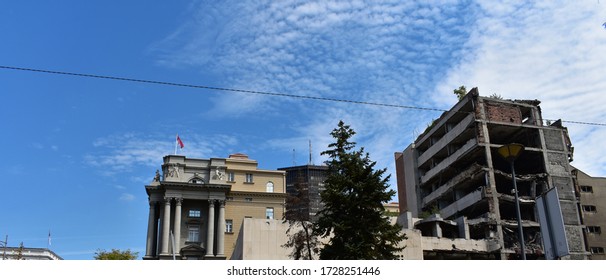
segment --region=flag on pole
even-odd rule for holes
[[[184,148],[184,145],[178,134],[176,136],[175,149],[175,153],[173,154],[177,155],[177,147],[181,147],[179,148],[182,149]]]
[[[178,134],[177,135],[177,142],[181,149],[185,148],[184,147],[184,145]]]

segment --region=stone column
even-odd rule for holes
[[[175,211],[175,218],[174,227],[173,231],[175,239],[175,248],[173,248],[173,252],[175,252],[175,254],[179,254],[180,250],[181,225],[181,217],[182,203],[183,199],[181,198],[175,198],[176,202]]]
[[[147,236],[146,253],[145,257],[150,257],[154,255],[153,249],[155,240],[155,235],[157,231],[155,220],[155,203],[157,203],[153,201],[149,201],[149,205],[150,207],[149,211],[148,226]]]
[[[225,200],[221,200],[223,201],[219,201],[219,207],[220,205],[218,217],[217,238],[217,256],[224,256],[224,247],[225,225]]]
[[[206,256],[209,257],[213,257],[214,255],[214,220],[215,216],[214,211],[214,206],[215,200],[209,200],[209,205],[208,216],[207,227],[208,225],[207,231]]]
[[[169,242],[170,219],[170,215],[171,199],[173,198],[167,197],[165,197],[164,213],[162,223],[162,234],[161,255],[164,254],[168,254]]]
[[[440,225],[439,222],[435,222],[433,230],[433,232],[432,232],[434,237],[442,237],[442,230]]]

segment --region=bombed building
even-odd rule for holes
[[[512,143],[522,144],[525,148],[515,161],[515,170],[526,255],[528,259],[541,259],[545,257],[535,200],[551,188],[557,188],[569,252],[565,259],[585,259],[587,255],[579,212],[578,194],[575,190],[570,163],[573,158],[573,148],[566,128],[558,121],[550,123],[543,120],[538,100],[507,100],[480,96],[475,87],[450,110],[444,113],[404,151],[395,154],[400,213],[410,213],[404,226],[421,231],[423,236],[442,238],[474,240],[491,243],[484,249],[466,253],[446,250],[439,253],[441,258],[518,259],[522,253],[518,235],[518,225],[510,164],[497,153],[499,147]],[[436,252],[426,251],[423,258],[436,258]]]

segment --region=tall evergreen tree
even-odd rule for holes
[[[364,152],[364,148],[354,151],[356,142],[351,142],[350,138],[355,134],[354,130],[340,121],[337,128],[330,133],[336,142],[329,145],[327,150],[321,153],[329,157],[327,163],[329,170],[329,174],[325,182],[325,190],[320,194],[325,207],[319,213],[319,218],[315,226],[315,233],[323,237],[330,237],[330,241],[320,250],[320,259],[347,259],[352,260],[375,259],[397,259],[396,253],[404,249],[398,244],[406,238],[398,225],[392,225],[384,214],[385,210],[382,204],[389,201],[395,194],[395,190],[388,190],[388,184],[389,176],[382,178],[387,169],[374,170],[376,163],[370,160],[369,154]]]

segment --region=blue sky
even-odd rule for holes
[[[166,81],[189,84],[444,109],[448,109],[457,101],[451,90],[459,86],[478,87],[482,95],[498,94],[509,99],[540,99],[544,118],[605,123],[606,65],[606,3],[587,1],[418,1],[176,1],[147,3],[150,1],[9,1],[0,3],[0,65]],[[234,152],[247,153],[266,170],[307,163],[309,139],[313,146],[314,163],[321,163],[320,153],[331,141],[329,134],[341,118],[358,132],[354,140],[366,149],[379,166],[393,173],[393,153],[404,149],[440,112],[381,107],[175,87],[0,69],[0,90],[3,104],[0,116],[1,179],[0,237],[8,236],[9,246],[46,247],[49,228],[52,236],[51,249],[66,259],[92,259],[95,249],[121,248],[144,252],[148,206],[144,186],[150,182],[163,157],[173,152],[176,132],[186,145],[183,154],[189,157],[225,157]],[[575,165],[593,176],[606,176],[606,152],[598,149],[606,138],[605,127],[567,123],[575,149]]]

